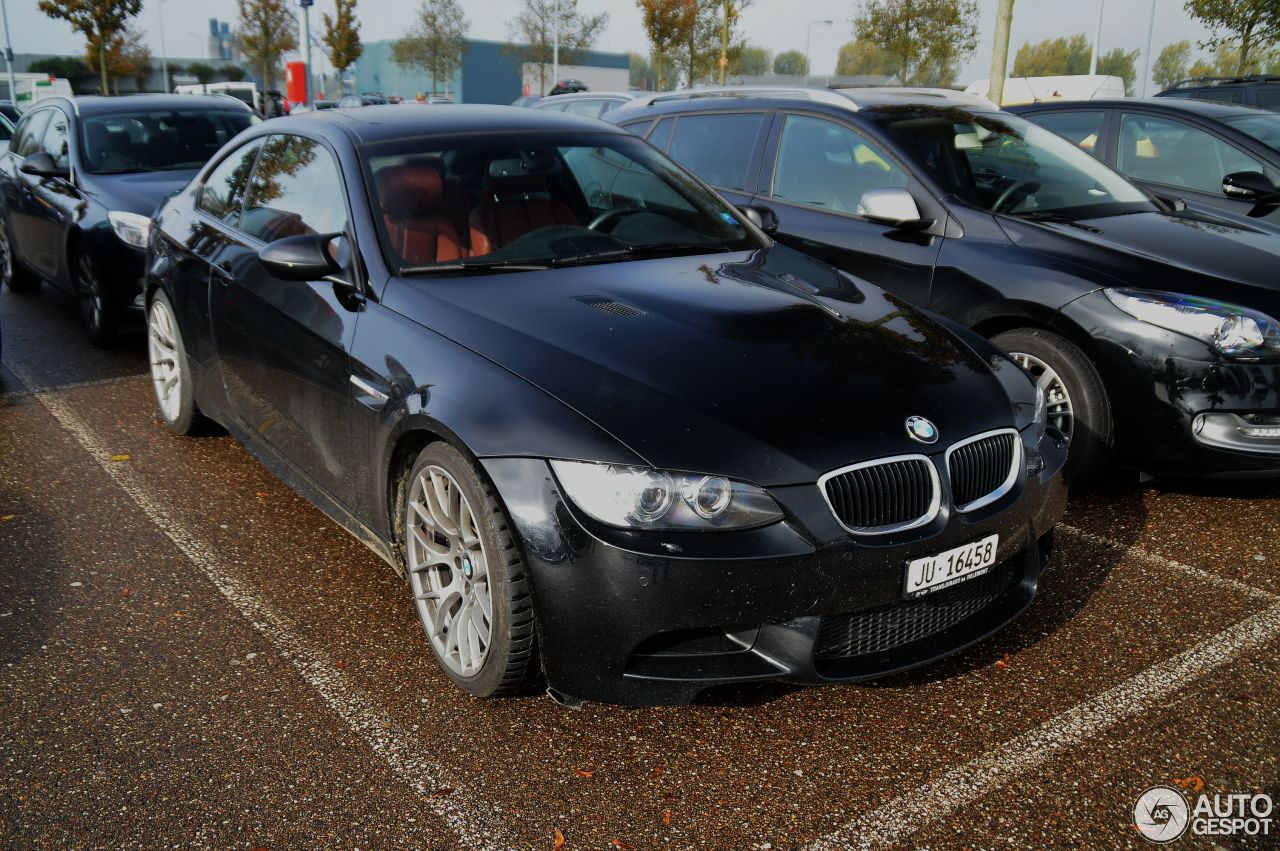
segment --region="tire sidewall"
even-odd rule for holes
[[[174,347],[180,371],[179,390],[179,413],[172,421],[166,414],[156,395],[157,408],[171,429],[182,436],[192,434],[195,429],[197,421],[197,412],[194,400],[194,377],[190,368],[190,360],[187,354],[178,315],[171,300],[163,288],[157,288],[147,303],[146,320],[148,339],[151,333],[152,310],[157,302],[163,302],[172,317]],[[155,385],[152,379],[153,394],[155,394]]]
[[[118,314],[118,306],[105,286],[91,252],[83,245],[79,245],[71,252],[72,272],[75,295],[82,323],[89,338],[96,345],[103,346],[114,342],[117,336]],[[87,312],[82,294],[82,285],[81,266],[82,262],[88,262],[96,287],[100,304],[97,324],[93,319],[91,313]]]

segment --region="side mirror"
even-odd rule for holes
[[[1222,191],[1229,198],[1266,205],[1280,204],[1280,189],[1265,174],[1258,172],[1237,172],[1224,176],[1222,183]]]
[[[282,238],[269,244],[258,253],[259,261],[270,274],[282,280],[301,281],[319,280],[340,273],[343,267],[342,259],[347,252],[345,237],[341,234],[301,235]]]
[[[907,190],[899,188],[887,188],[866,191],[861,197],[857,213],[870,221],[905,230],[922,230],[934,224],[933,219],[922,219],[919,209],[913,197]]]
[[[779,220],[777,215],[770,207],[762,205],[743,205],[737,209],[754,225],[768,235],[772,235],[776,233],[779,227]]]
[[[25,174],[42,178],[69,178],[69,170],[63,167],[59,167],[51,154],[44,151],[39,151],[24,158],[19,166],[19,170]]]

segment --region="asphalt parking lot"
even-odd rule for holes
[[[73,305],[46,287],[32,296],[0,295],[0,841],[4,847],[286,847],[831,849],[872,847],[991,848],[1144,847],[1131,815],[1137,795],[1154,784],[1280,797],[1280,484],[1159,482],[1142,485],[1124,475],[1074,499],[1038,599],[1011,628],[938,666],[872,684],[811,689],[780,687],[715,693],[693,707],[630,709],[594,704],[570,712],[544,696],[478,702],[453,687],[431,658],[406,588],[386,564],[267,473],[229,437],[175,438],[154,410],[141,330],[110,351],[94,350],[76,325]],[[1274,847],[1280,840],[1187,836],[1173,847]]]

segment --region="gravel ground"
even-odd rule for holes
[[[692,707],[634,710],[591,704],[573,713],[540,696],[482,703],[457,692],[431,660],[405,586],[377,557],[273,478],[229,437],[175,438],[154,413],[139,334],[103,354],[82,341],[70,303],[46,289],[33,297],[0,296],[4,346],[0,382],[0,840],[4,847],[531,847],[602,848],[1006,847],[1138,847],[1131,809],[1139,793],[1156,783],[1202,784],[1207,792],[1280,792],[1279,641],[1280,486],[1266,483],[1137,483],[1122,475],[1074,501],[1039,599],[1012,627],[940,665],[874,684],[813,689],[771,687],[733,691]],[[1186,847],[1269,847],[1266,841],[1186,836]]]

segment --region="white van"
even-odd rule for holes
[[[74,95],[68,79],[50,77],[46,74],[32,73],[14,73],[16,93],[10,98],[19,108],[25,110],[42,99],[58,96],[70,98]],[[0,74],[0,81],[4,81],[4,77]]]
[[[1069,100],[1118,99],[1126,97],[1125,85],[1122,77],[1109,75],[1063,75],[1036,77],[1010,77],[1005,80],[1001,106],[1010,106],[1057,100]],[[989,90],[989,78],[976,80],[966,88],[964,93],[977,95],[986,98]]]
[[[232,96],[245,103],[260,113],[264,112],[261,97],[256,85],[251,82],[218,82],[216,83],[181,85],[175,86],[174,93],[179,94],[222,94]]]

